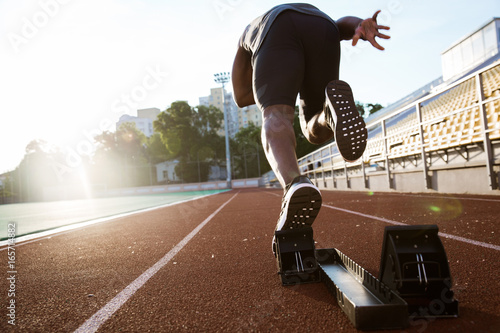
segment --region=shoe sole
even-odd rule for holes
[[[286,218],[281,218],[275,230],[294,229],[309,226],[311,226],[319,212],[322,202],[322,198],[320,192],[314,187],[309,184],[301,184],[290,194],[290,198],[285,198],[287,201],[287,205],[284,209],[286,210]]]
[[[335,139],[339,152],[346,161],[351,162],[355,161],[361,157],[365,151],[367,140],[367,131],[365,123],[356,108],[351,87],[345,82],[340,80],[336,80],[330,82],[325,89],[326,100],[332,113],[334,124],[329,125],[334,129]]]

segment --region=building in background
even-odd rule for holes
[[[233,138],[239,129],[238,116],[238,108],[235,103],[233,98],[232,93],[225,92],[225,102],[227,110],[228,125],[228,129],[229,137]],[[199,99],[199,104],[205,106],[214,106],[224,112],[222,94],[222,87],[217,88],[212,88],[209,96],[201,97]],[[226,135],[225,134],[224,129],[224,121],[222,124],[221,129],[218,134],[222,136]]]
[[[121,116],[116,124],[116,130],[124,123],[134,123],[137,129],[143,133],[147,137],[151,137],[154,132],[153,123],[157,118],[157,117],[160,112],[159,108],[150,108],[144,109],[137,110],[138,117],[136,117],[126,114]]]
[[[238,110],[238,118],[239,128],[244,128],[248,127],[249,124],[252,123],[258,127],[262,127],[262,113],[259,108],[255,105],[252,105],[245,107]]]
[[[162,184],[181,183],[183,182],[182,175],[178,175],[175,170],[175,168],[179,162],[178,160],[172,160],[163,162],[155,164],[157,183]],[[211,165],[208,177],[208,181],[215,181],[222,180],[226,179],[226,173],[225,166]]]
[[[225,92],[225,99],[229,120],[228,129],[229,135],[232,139],[241,128],[246,128],[251,121],[258,127],[262,126],[262,116],[261,112],[255,104],[244,108],[238,108],[233,99],[232,93]],[[224,111],[222,103],[222,87],[217,88],[212,88],[209,96],[201,97],[199,99],[199,104],[206,106],[214,106],[218,108],[222,111]],[[224,136],[224,124],[223,122],[219,135]]]
[[[179,163],[176,159],[171,161],[166,161],[159,163],[155,165],[156,169],[157,181],[157,183],[162,184],[168,184],[172,182],[179,182],[181,181],[180,177],[177,176],[175,170],[176,165]]]
[[[157,108],[147,108],[145,109],[141,109],[137,110],[137,116],[140,118],[144,118],[151,119],[152,121],[156,120],[161,111]]]
[[[500,50],[500,18],[493,18],[479,28],[453,44],[443,52],[441,56],[442,62],[443,77],[444,81],[452,80],[469,72],[475,71],[477,66],[484,66],[488,60],[497,58]]]

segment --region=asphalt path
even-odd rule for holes
[[[182,331],[199,332],[278,331],[357,332],[322,283],[283,287],[277,273],[276,263],[271,251],[271,242],[281,200],[281,192],[277,190],[255,189],[227,192],[116,219],[25,243],[18,243],[15,248],[13,280],[0,279],[3,301],[0,331],[39,332],[175,332]],[[460,317],[448,319],[411,319],[407,332],[500,332],[500,282],[498,278],[500,246],[498,227],[500,212],[500,197],[426,195],[323,191],[323,208],[313,226],[317,248],[337,248],[377,277],[384,226],[398,224],[438,224],[447,254],[453,280],[452,288],[459,303]],[[15,326],[8,323],[9,305],[14,300]],[[0,255],[7,267],[9,249],[2,247]],[[16,295],[8,297],[8,291],[13,289]]]

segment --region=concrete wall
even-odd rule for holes
[[[317,177],[312,179],[320,189],[327,190],[372,191],[386,192],[391,191],[420,193],[424,192],[433,193],[453,193],[495,195],[500,195],[500,190],[490,188],[486,166],[477,166],[441,168],[429,171],[429,182],[430,188],[426,188],[426,182],[423,171],[415,168],[403,171],[394,171],[390,173],[390,181],[386,171],[380,171],[367,173],[364,180],[362,174],[349,176],[348,185],[345,176],[332,178],[331,175],[323,177]],[[497,180],[500,172],[496,170]]]
[[[184,192],[191,191],[197,191],[220,190],[228,189],[228,185],[226,181],[218,181],[214,182],[181,184],[177,184],[158,186],[151,186],[128,188],[112,189],[96,193],[97,196],[114,196],[137,195],[146,195],[166,193]],[[261,186],[260,178],[253,178],[249,179],[240,179],[232,181],[232,189],[257,187]]]
[[[490,195],[500,195],[500,189],[498,185],[492,187],[486,164],[487,158],[483,143],[478,143],[446,150],[426,152],[426,164],[428,171],[427,181],[424,172],[424,165],[421,155],[414,155],[386,160],[382,159],[372,161],[363,169],[359,163],[336,164],[334,170],[328,167],[311,171],[308,175],[319,188],[325,190],[376,191],[385,192],[389,191],[423,193],[459,193]],[[498,184],[500,176],[500,141],[498,140],[492,143],[492,163],[494,182]]]

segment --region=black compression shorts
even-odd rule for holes
[[[287,10],[280,14],[273,23],[260,48],[253,57],[253,89],[256,102],[262,110],[271,105],[283,104],[295,107],[297,96],[300,92],[300,106],[306,121],[322,110],[325,100],[324,90],[329,81],[339,79],[340,47],[339,32],[333,24],[324,18],[300,13],[292,10]]]

